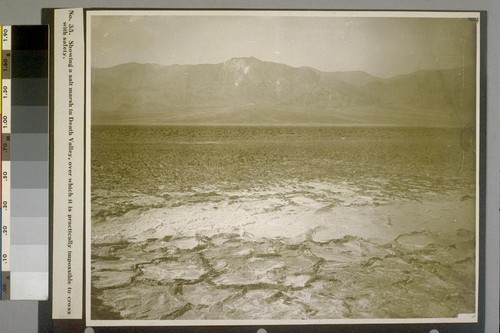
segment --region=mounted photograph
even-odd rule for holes
[[[190,10],[87,10],[86,15],[86,292],[86,325],[101,326],[299,325],[306,324],[390,323],[476,323],[478,319],[479,270],[480,144],[480,13],[471,12],[425,12]]]

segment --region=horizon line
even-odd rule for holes
[[[237,56],[227,59],[226,61],[214,63],[181,64],[177,63],[171,64],[161,64],[150,62],[144,62],[132,61],[118,64],[106,67],[95,66],[91,66],[91,69],[110,69],[116,67],[130,64],[145,65],[150,65],[163,67],[178,66],[190,66],[211,65],[215,66],[224,64],[234,59],[254,59],[260,62],[265,63],[269,63],[273,64],[284,65],[296,69],[308,69],[321,72],[322,73],[364,73],[373,77],[381,79],[391,79],[400,76],[404,75],[408,75],[419,72],[426,71],[446,71],[459,69],[463,68],[472,67],[476,65],[475,63],[461,65],[463,66],[438,69],[434,69],[430,68],[426,69],[419,69],[411,72],[395,74],[390,76],[381,76],[370,73],[360,69],[356,70],[347,70],[327,71],[321,70],[311,66],[294,66],[279,62],[263,60],[253,56]]]
[[[388,124],[357,124],[353,123],[339,124],[320,124],[318,123],[310,124],[244,124],[240,123],[236,124],[227,124],[221,123],[207,124],[185,123],[161,123],[163,124],[155,123],[150,124],[124,123],[91,123],[91,127],[94,126],[126,126],[149,127],[305,127],[328,128],[403,128],[412,128],[417,129],[428,128],[437,129],[441,128],[452,129],[467,128],[471,126],[457,126],[451,125],[447,126],[443,125],[436,126],[430,125],[410,125]]]

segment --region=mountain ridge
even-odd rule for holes
[[[294,67],[274,62],[263,61],[253,57],[235,57],[218,64],[170,65],[128,63],[106,68],[92,68],[92,122],[96,124],[178,124],[277,125],[307,125],[314,124],[334,126],[339,125],[367,126],[372,125],[388,126],[459,127],[468,126],[475,120],[475,72],[473,66],[448,70],[425,70],[389,78],[380,78],[361,71],[341,72],[324,72],[308,67]]]

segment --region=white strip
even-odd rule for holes
[[[11,238],[10,203],[10,191],[11,185],[10,164],[10,160],[2,160],[2,199],[1,203],[2,223],[2,254],[1,258],[2,262],[2,271],[7,272],[11,269],[11,250],[10,248]],[[2,77],[2,90],[1,94],[2,102],[2,121],[1,125],[3,137],[10,139],[11,125],[11,81],[10,77],[6,78]],[[11,26],[4,26],[2,29],[2,51],[11,51]],[[4,153],[4,149],[10,149],[10,143],[2,142],[2,153]],[[4,60],[2,56],[2,71],[4,68]],[[11,58],[8,61],[8,66],[11,67]],[[11,73],[11,68],[7,71]]]
[[[2,82],[2,134],[10,134],[11,132],[11,79],[4,79],[3,77]]]
[[[11,271],[11,265],[10,261],[11,251],[10,246],[11,240],[11,226],[10,219],[11,221],[10,210],[10,161],[2,161],[2,271]]]
[[[48,272],[19,272],[13,271],[11,274],[11,299],[22,300],[44,300],[48,299],[48,283],[49,278],[48,276]]]
[[[99,10],[95,11],[89,10],[86,16],[181,16],[236,16],[285,17],[322,17],[369,18],[373,17],[386,18],[429,18],[433,17],[442,18],[474,18],[479,17],[478,12],[433,12],[411,11],[402,12],[400,11],[313,11],[288,10],[284,11],[268,10],[263,11],[245,10]]]
[[[473,323],[477,322],[477,318],[475,314],[464,314],[454,318],[423,318],[401,319],[389,319],[385,318],[373,319],[314,319],[300,320],[296,319],[292,320],[205,320],[87,320],[86,323],[89,326],[176,326],[227,326],[250,325],[315,325],[338,324],[348,324],[352,325],[367,324],[399,324],[403,323],[422,324],[427,324],[466,323]]]
[[[86,138],[85,143],[86,147],[85,156],[85,172],[86,180],[85,185],[86,189],[85,202],[86,200],[85,215],[85,234],[86,240],[85,249],[86,253],[85,262],[86,271],[85,280],[86,319],[86,324],[93,320],[91,320],[91,268],[91,187],[91,84],[90,80],[86,80],[86,125],[85,130]],[[91,23],[91,19],[87,12],[86,20],[87,32],[85,43],[86,43],[86,78],[91,78],[91,39],[89,27]]]
[[[12,272],[35,272],[48,273],[48,262],[46,259],[48,256],[48,245],[44,244],[11,244],[12,256],[12,266],[11,264]],[[47,294],[48,289],[48,285],[44,287],[45,291],[44,294]],[[29,287],[27,286],[22,287],[28,292]]]
[[[83,283],[83,243],[84,167],[84,51],[83,9],[63,9],[54,11],[54,51],[54,146],[53,229],[53,319],[82,319]]]
[[[2,49],[5,50],[11,50],[11,26],[3,26],[2,37],[2,45],[3,43]]]

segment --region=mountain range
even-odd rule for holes
[[[262,61],[253,57],[233,58],[219,64],[173,65],[165,66],[154,64],[127,63],[107,68],[92,68],[91,87],[92,124],[142,124],[242,125],[381,126],[463,127],[472,125],[475,120],[475,70],[473,66],[443,70],[424,70],[388,78],[380,78],[361,71],[341,72],[324,72],[308,67],[292,67],[284,64]]]

